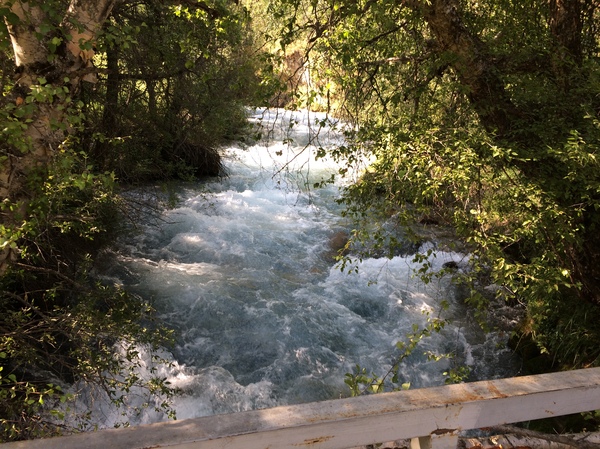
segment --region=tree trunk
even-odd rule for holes
[[[549,0],[549,29],[554,41],[555,47],[553,56],[550,64],[557,84],[563,94],[568,95],[574,82],[578,77],[578,69],[581,65],[583,60],[581,36],[582,30],[582,6],[580,0]]]
[[[451,64],[461,82],[468,90],[468,98],[475,109],[483,126],[490,132],[501,138],[509,137],[513,128],[514,120],[521,116],[520,112],[512,102],[495,67],[484,43],[464,26],[459,9],[459,2],[455,0],[433,0],[429,2],[418,2],[419,7],[435,38],[440,52],[446,52],[452,54],[455,58]]]
[[[10,8],[11,16],[5,18],[14,54],[16,81],[12,96],[15,106],[25,111],[20,118],[23,129],[23,141],[28,143],[20,148],[8,148],[0,170],[0,197],[14,206],[2,210],[2,222],[7,229],[17,229],[27,217],[27,207],[30,197],[26,182],[31,171],[45,166],[61,144],[70,130],[64,109],[78,94],[81,81],[94,81],[92,64],[94,40],[111,10],[116,0],[72,0],[63,14],[59,24],[49,16],[47,5],[52,2],[12,0],[0,0],[0,6]],[[4,273],[10,264],[18,255],[17,247],[11,246],[5,237],[5,243],[0,246],[0,274]],[[32,87],[40,84],[57,88],[56,93],[41,100],[30,95]],[[59,1],[53,6],[59,7]]]
[[[549,29],[558,46],[568,53],[569,57],[580,65],[582,61],[582,47],[581,43],[582,23],[582,5],[580,0],[549,0],[549,8],[550,12],[549,19]]]
[[[119,124],[119,95],[121,88],[121,77],[119,69],[119,61],[120,53],[118,45],[115,43],[106,49],[107,76],[105,82],[105,92],[103,112],[100,125],[100,129],[106,139],[98,142],[94,142],[92,155],[100,170],[106,170],[113,166],[114,161],[117,156],[114,153],[114,144],[111,139],[120,135],[121,131]]]
[[[115,45],[107,49],[107,65],[108,73],[106,81],[106,93],[102,121],[102,129],[110,133],[111,137],[119,134],[116,132],[117,120],[117,114],[120,85],[119,60],[119,50],[115,43]]]
[[[429,26],[439,53],[448,53],[452,55],[450,65],[467,91],[468,98],[484,128],[504,146],[510,146],[518,156],[505,163],[519,169],[523,175],[554,199],[561,208],[570,209],[574,200],[564,193],[569,190],[565,182],[568,177],[568,167],[548,153],[543,135],[538,135],[536,129],[543,129],[543,119],[537,116],[536,111],[514,104],[506,90],[501,68],[497,66],[486,45],[463,24],[459,0],[402,0],[403,5],[422,15]],[[580,102],[576,100],[576,90],[570,88],[582,82],[582,15],[583,5],[581,0],[549,0],[548,30],[555,46],[549,62],[551,73],[549,77],[556,87],[556,100],[562,99],[560,120],[569,123],[581,115]],[[600,257],[597,249],[600,245],[600,239],[593,226],[583,226],[591,231],[581,237],[586,241],[582,249],[574,248],[561,256],[573,274],[573,282],[580,282],[583,287],[579,294],[588,301],[600,304]],[[598,212],[593,208],[587,208],[581,221],[585,224],[598,222]]]
[[[529,111],[522,110],[513,103],[505,87],[505,82],[489,51],[488,46],[464,25],[458,0],[404,0],[404,4],[423,15],[434,37],[438,53],[447,53],[453,55],[449,65],[455,72],[460,82],[466,89],[466,94],[482,125],[488,133],[504,145],[512,146],[520,156],[511,161],[523,174],[546,190],[547,172],[541,167],[540,160],[545,158],[545,146],[542,153],[532,157],[532,152],[537,151],[541,139],[528,130],[532,117]],[[545,160],[544,163],[553,164],[553,160]]]

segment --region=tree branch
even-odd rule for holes
[[[450,64],[457,74],[462,84],[468,88],[467,96],[477,112],[483,126],[490,132],[500,137],[504,137],[510,134],[514,127],[514,121],[523,115],[512,102],[505,89],[503,81],[499,76],[485,45],[478,37],[470,33],[463,23],[459,10],[458,0],[433,0],[429,2],[420,2],[406,1],[407,5],[417,3],[435,38],[441,51],[453,54],[453,60]]]
[[[223,16],[222,12],[210,6],[204,1],[190,0],[173,0],[169,2],[172,3],[170,4],[185,6],[193,10],[199,9],[207,13],[211,19],[215,19]],[[237,1],[234,2],[237,4]]]

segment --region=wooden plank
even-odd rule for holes
[[[413,390],[282,407],[179,421],[174,421],[130,428],[105,430],[71,436],[26,442],[6,443],[1,449],[106,449],[138,449],[166,447],[180,449],[298,449],[306,448],[341,449],[380,442],[451,433],[465,430],[600,409],[600,368],[589,369]]]
[[[411,449],[456,449],[457,447],[459,437],[457,430],[452,432],[432,433],[431,435],[422,437],[414,438],[411,439]]]

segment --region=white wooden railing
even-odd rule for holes
[[[582,370],[462,384],[381,394],[237,413],[161,423],[124,429],[113,429],[48,439],[1,444],[1,449],[144,449],[155,448],[192,449],[344,449],[358,446],[402,439],[412,439],[413,447],[437,449],[456,448],[459,431],[600,409],[600,367]]]

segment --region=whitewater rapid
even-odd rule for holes
[[[423,326],[427,315],[453,319],[441,334],[428,338],[401,367],[401,379],[413,388],[444,384],[444,374],[452,362],[469,365],[475,378],[491,378],[511,375],[515,368],[511,352],[499,345],[498,335],[484,334],[468,316],[457,291],[447,276],[425,284],[414,275],[415,263],[411,254],[388,258],[369,258],[353,262],[357,270],[341,271],[332,258],[328,242],[335,233],[351,230],[335,200],[339,195],[340,183],[314,187],[340,168],[329,158],[314,159],[318,149],[343,143],[342,133],[326,123],[326,115],[312,113],[257,110],[249,117],[262,135],[254,144],[234,145],[223,151],[228,177],[194,185],[182,184],[178,190],[179,202],[161,212],[160,219],[141,224],[143,232],[127,241],[120,242],[108,267],[99,276],[104,282],[118,284],[151,302],[164,322],[175,331],[176,345],[164,354],[174,362],[172,368],[159,367],[159,373],[182,391],[173,404],[180,419],[342,397],[350,394],[343,377],[358,364],[380,375],[386,372],[394,355],[394,344],[404,339],[414,322]],[[466,267],[469,255],[435,250],[429,260],[434,272],[451,260],[461,269]],[[123,419],[122,413],[99,401],[93,405],[100,427],[109,427]],[[126,416],[132,425],[167,420],[166,415],[149,408],[138,416]],[[430,361],[424,351],[454,354],[455,360]],[[436,248],[431,242],[419,250]],[[441,302],[451,305],[442,313]]]

